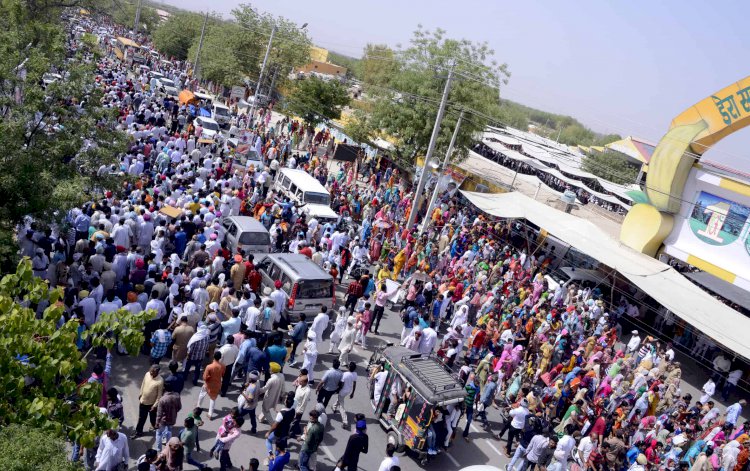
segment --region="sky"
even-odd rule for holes
[[[580,0],[573,2],[545,1],[469,0],[455,1],[433,0],[320,0],[316,2],[257,0],[251,4],[258,9],[308,26],[309,35],[317,46],[359,58],[366,43],[383,43],[391,46],[406,45],[419,24],[428,29],[443,28],[451,38],[487,42],[495,51],[497,60],[508,64],[511,74],[509,84],[501,89],[501,96],[543,110],[573,116],[597,132],[636,136],[657,142],[667,129],[671,120],[689,106],[750,74],[747,58],[750,30],[746,26],[747,0],[727,0],[719,3],[690,0],[656,2],[645,0],[620,1]],[[705,155],[707,159],[750,172],[750,128],[725,138]],[[232,9],[242,2],[230,0],[163,0],[167,3],[199,12],[209,8],[230,19]]]

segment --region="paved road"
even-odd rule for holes
[[[364,368],[374,349],[386,342],[399,340],[402,325],[396,313],[387,310],[380,327],[381,335],[368,336],[368,349],[356,346],[351,356],[361,366],[355,398],[347,403],[351,417],[354,412],[364,412],[367,416],[369,425],[370,451],[360,458],[359,468],[363,470],[376,470],[384,455],[386,435],[374,417],[369,401]],[[485,464],[504,465],[507,461],[501,457],[500,449],[505,443],[487,438],[488,434],[477,429],[470,435],[474,438],[469,444],[459,438],[449,452],[437,456],[427,466],[454,470],[473,464]],[[129,435],[133,430],[138,415],[138,393],[141,381],[149,366],[147,357],[129,358],[115,356],[112,375],[112,385],[120,390],[123,395],[126,418],[124,432]],[[318,455],[318,470],[334,469],[336,460],[343,454],[350,431],[343,430],[339,414],[329,414],[329,424],[327,428],[323,446]],[[262,461],[266,455],[263,435],[269,427],[259,423],[256,437],[244,432],[230,451],[234,466],[247,465],[250,458],[255,457]],[[199,389],[188,382],[181,396],[183,408],[178,417],[178,426],[190,410],[196,405]],[[209,449],[213,443],[220,419],[205,422],[201,429],[200,438],[203,450]],[[131,456],[136,459],[149,447],[154,446],[154,435],[147,432],[142,438],[130,441]],[[222,418],[235,404],[239,387],[235,386],[228,392],[228,397],[217,399],[217,415]],[[316,367],[316,377],[320,378],[335,356],[324,353],[319,355]],[[404,471],[421,469],[418,463],[408,456],[402,456],[401,467]],[[218,468],[218,462],[204,452],[194,457],[214,468]],[[298,369],[286,367],[284,372],[289,386],[296,376]],[[292,444],[292,462],[297,461],[299,445]],[[320,351],[327,352],[329,343],[326,338]],[[166,362],[162,361],[162,371],[166,370]],[[249,422],[243,428],[249,431]],[[186,464],[187,469],[193,468]]]
[[[368,419],[369,453],[360,457],[359,469],[368,471],[377,469],[384,455],[386,435],[374,417],[369,401],[365,373],[365,367],[374,349],[386,342],[398,342],[402,325],[396,313],[387,309],[381,325],[381,335],[368,336],[368,348],[355,347],[352,357],[360,366],[357,390],[354,399],[348,402],[350,415],[356,412],[364,412]],[[479,427],[472,425],[469,443],[459,437],[448,451],[433,458],[425,467],[429,469],[457,470],[468,465],[487,464],[503,468],[509,461],[504,455],[505,441],[495,439]],[[129,358],[116,356],[112,377],[112,385],[120,390],[123,395],[126,418],[124,433],[131,434],[138,414],[138,393],[141,381],[149,366],[147,357]],[[334,470],[336,461],[343,453],[350,431],[343,430],[339,414],[329,414],[329,420],[323,445],[318,455],[318,470]],[[252,436],[245,432],[231,449],[232,462],[238,469],[241,464],[247,467],[250,458],[255,457],[262,461],[266,457],[264,434],[269,426],[258,423],[258,434]],[[700,395],[695,385],[701,386],[706,378],[706,372],[694,370],[686,358],[683,368],[687,382],[683,381],[682,390],[693,394],[694,399]],[[181,397],[183,408],[178,417],[178,426],[197,403],[199,388],[187,383]],[[199,434],[203,450],[209,449],[213,443],[220,419],[205,422]],[[131,456],[136,459],[149,447],[155,446],[153,433],[147,433],[144,437],[130,441]],[[239,384],[235,383],[228,396],[217,400],[217,415],[222,418],[236,403]],[[336,356],[326,353],[320,353],[315,371],[318,379]],[[412,457],[399,455],[402,471],[423,469]],[[210,457],[205,451],[193,457],[213,468],[218,468],[218,461]],[[286,367],[285,372],[288,387],[297,375],[298,369]],[[296,464],[300,444],[292,442],[292,465]],[[496,409],[489,412],[490,421],[497,426],[499,418]],[[329,344],[327,337],[319,351],[327,353]],[[341,302],[343,290],[339,289],[338,297]],[[462,420],[458,426],[462,427],[466,424]],[[249,431],[249,421],[244,428]],[[186,464],[186,469],[194,468]],[[166,370],[165,361],[162,370]]]

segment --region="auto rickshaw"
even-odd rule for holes
[[[370,373],[369,383],[372,402],[376,417],[387,433],[389,442],[394,444],[399,452],[411,451],[422,465],[426,464],[429,457],[427,447],[427,436],[435,411],[439,407],[462,403],[465,398],[465,390],[457,377],[434,356],[424,356],[404,347],[398,346],[387,346],[374,353],[368,366]],[[377,376],[381,372],[385,374],[385,378]]]

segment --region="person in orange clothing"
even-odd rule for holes
[[[200,407],[203,400],[208,394],[209,398],[209,409],[208,413],[209,419],[215,419],[214,411],[216,399],[220,393],[222,380],[226,367],[220,361],[222,357],[221,352],[216,351],[213,356],[213,362],[206,367],[203,376],[204,384],[199,394],[197,407]]]

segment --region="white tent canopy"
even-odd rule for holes
[[[562,146],[538,136],[509,128],[503,129],[488,127],[489,131],[483,132],[483,142],[497,151],[504,153],[509,157],[518,160],[513,154],[508,154],[509,150],[502,145],[506,138],[522,142],[523,153],[542,163],[546,167],[556,166],[560,171],[572,176],[572,179],[578,182],[575,186],[593,193],[580,179],[595,180],[607,191],[627,201],[633,201],[626,193],[630,188],[606,180],[582,169],[582,156],[569,150],[566,146]],[[609,199],[599,193],[594,195],[601,199],[619,205],[618,199]],[[546,171],[545,169],[534,166],[540,170]],[[554,148],[551,144],[555,144]]]
[[[750,345],[745,338],[750,331],[750,319],[717,300],[672,268],[656,259],[635,251],[612,238],[592,223],[543,204],[517,192],[491,194],[462,191],[465,197],[480,210],[497,217],[528,220],[569,245],[617,271],[644,292],[673,313],[733,352],[750,360]]]
[[[614,196],[598,192],[590,188],[583,182],[574,178],[569,177],[563,174],[557,169],[547,166],[542,162],[526,156],[518,152],[505,148],[498,144],[487,140],[483,143],[496,151],[501,153],[508,158],[524,163],[543,173],[550,175],[560,180],[573,187],[581,189],[602,200],[621,207],[626,210],[630,210],[630,205],[623,202]]]

